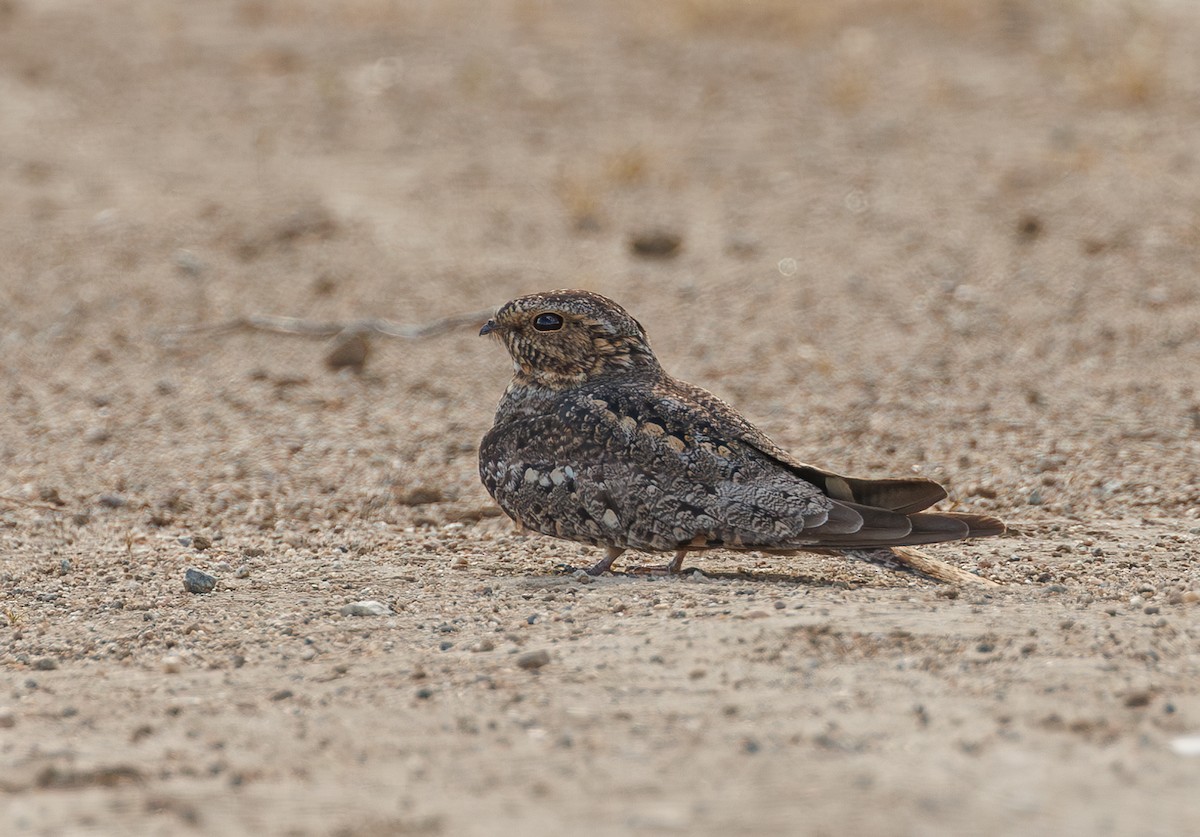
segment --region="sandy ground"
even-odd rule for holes
[[[255,0],[206,2],[2,0],[0,37],[0,833],[15,834],[493,835],[498,834],[1200,834],[1200,758],[1185,754],[1200,728],[1200,55],[1200,18],[1188,3],[863,0],[830,4],[719,0],[596,3]],[[509,374],[501,348],[464,327],[420,340],[375,339],[364,374],[326,369],[327,341],[260,333],[179,333],[178,329],[253,314],[421,323],[563,285],[610,294],[642,320],[667,368],[724,396],[804,459],[867,477],[920,472],[947,483],[954,503],[1010,520],[1010,536],[929,550],[1005,586],[960,589],[829,556],[698,555],[705,577],[576,579],[553,568],[594,559],[590,549],[515,532],[478,484],[474,453]],[[629,245],[657,229],[682,237],[674,258],[643,259]],[[211,594],[183,590],[188,567],[218,577]],[[342,606],[368,599],[388,606],[384,616],[342,616]]]

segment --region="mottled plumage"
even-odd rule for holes
[[[480,332],[502,338],[516,369],[480,448],[480,478],[502,509],[525,527],[540,533],[608,548],[608,554],[588,572],[603,573],[624,549],[677,553],[667,571],[678,571],[686,551],[714,548],[771,551],[814,549],[864,549],[929,543],[999,534],[1005,529],[999,520],[981,515],[921,512],[947,495],[937,483],[921,478],[867,480],[844,477],[797,461],[723,401],[704,390],[666,375],[652,352],[642,326],[612,300],[586,291],[566,290],[520,297],[502,306]]]

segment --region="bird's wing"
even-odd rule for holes
[[[680,381],[671,381],[672,386],[700,409],[730,429],[730,433],[743,442],[755,448],[801,478],[816,485],[828,496],[837,500],[908,514],[928,508],[947,496],[945,489],[934,481],[923,478],[901,478],[867,479],[849,477],[802,462],[780,447],[727,403],[702,388]]]
[[[481,475],[501,506],[526,526],[545,533],[601,544],[656,550],[726,547],[748,549],[771,549],[824,544],[827,540],[874,544],[894,542],[910,534],[913,526],[904,514],[833,499],[823,489],[730,430],[730,424],[668,387],[626,386],[611,384],[573,392],[559,401],[556,412],[518,420],[488,433],[481,454]]]
[[[846,548],[920,544],[990,533],[993,520],[959,515],[917,515],[834,496],[826,484],[809,478],[802,466],[774,453],[778,449],[729,407],[728,414],[711,410],[668,382],[660,386],[608,384],[572,391],[559,399],[551,411],[504,422],[490,430],[480,448],[480,473],[485,485],[508,514],[530,529],[550,535],[607,546],[651,550],[726,548],[771,550],[817,546]]]

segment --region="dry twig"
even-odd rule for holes
[[[202,334],[221,335],[242,331],[258,331],[291,336],[332,339],[332,345],[325,355],[326,366],[335,371],[348,368],[358,373],[363,372],[370,354],[370,338],[377,336],[405,339],[422,339],[442,334],[464,326],[480,326],[492,316],[492,310],[488,309],[451,316],[422,324],[406,325],[383,319],[373,318],[346,322],[330,321],[315,321],[292,317],[254,314],[217,323],[186,326],[160,333],[160,339]]]
[[[330,321],[316,321],[284,316],[254,314],[217,323],[187,326],[165,332],[166,336],[186,336],[196,334],[225,334],[240,331],[263,331],[273,333],[318,338],[327,338],[346,334],[375,335],[405,339],[419,339],[438,335],[468,325],[481,325],[492,316],[493,311],[488,309],[448,317],[421,324],[407,325],[384,319],[372,318],[346,322]]]
[[[915,548],[902,546],[883,549],[859,550],[848,550],[847,554],[874,564],[911,571],[919,575],[950,584],[967,584],[988,587],[998,587],[1003,586],[996,582],[935,558]]]

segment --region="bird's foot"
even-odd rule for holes
[[[660,575],[667,576],[681,573],[684,558],[686,554],[686,550],[679,550],[672,561],[668,564],[664,565],[658,565],[638,566],[630,568],[629,573],[639,575]]]
[[[606,572],[610,571],[613,563],[624,551],[622,548],[611,547],[607,549],[605,557],[586,570],[587,573],[592,576],[599,576]]]

